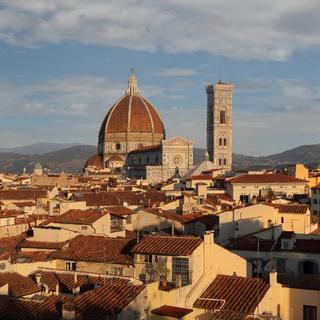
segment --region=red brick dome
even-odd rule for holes
[[[152,134],[157,133],[162,134],[164,139],[165,134],[165,130],[160,117],[154,106],[146,99],[141,95],[138,89],[136,77],[133,74],[129,80],[128,88],[125,95],[114,104],[107,114],[101,126],[100,134],[117,133],[150,133]]]
[[[96,154],[89,158],[85,164],[84,169],[88,168],[89,167],[94,167],[98,169],[103,169],[103,162],[101,156],[98,154]]]

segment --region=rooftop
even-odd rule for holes
[[[20,297],[32,294],[40,291],[40,290],[34,281],[28,277],[25,277],[17,273],[1,272],[0,275],[0,287],[4,286],[4,285],[8,284],[8,292],[9,296],[14,297]]]
[[[154,314],[162,316],[166,316],[168,317],[175,318],[179,319],[193,312],[193,309],[183,308],[174,306],[164,305],[160,307],[152,310],[151,313]]]
[[[77,260],[91,262],[104,262],[118,264],[126,264],[130,265],[134,263],[131,254],[131,250],[137,241],[135,239],[117,238],[112,238],[101,236],[88,236],[80,235],[69,241],[69,245],[51,254],[51,257],[58,259]]]
[[[296,178],[291,176],[279,174],[275,174],[274,173],[270,174],[245,174],[230,178],[226,180],[226,182],[235,183],[307,183],[308,181]]]
[[[75,224],[90,225],[101,218],[105,215],[108,214],[108,211],[98,210],[91,209],[87,210],[71,209],[61,215],[53,217],[50,218],[50,222],[54,223],[69,224]]]
[[[215,279],[194,303],[194,307],[209,310],[217,310],[216,313],[217,318],[224,320],[241,320],[246,319],[246,316],[251,315],[268,290],[269,286],[263,279],[255,278],[249,278],[236,276],[218,275]]]
[[[190,236],[146,236],[134,247],[132,251],[133,253],[148,254],[160,255],[177,256],[188,256],[192,254],[197,247],[201,245],[203,241],[200,237]]]

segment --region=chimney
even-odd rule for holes
[[[41,281],[42,274],[38,272],[35,274],[36,283],[39,285]]]
[[[274,269],[270,271],[269,276],[269,283],[270,287],[275,287],[277,284],[278,283],[277,278],[277,273]]]
[[[72,301],[68,301],[62,305],[62,319],[65,320],[74,320],[76,319],[75,314],[75,306],[73,302]]]
[[[175,284],[177,288],[181,288],[182,286],[182,278],[181,274],[176,274]]]
[[[204,234],[204,244],[208,245],[209,244],[213,244],[214,242],[214,238],[215,234],[214,230],[210,230],[212,231],[205,231]]]

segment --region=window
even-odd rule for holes
[[[226,114],[225,110],[221,110],[220,113],[220,124],[225,124],[226,122]]]
[[[303,320],[317,320],[317,307],[315,306],[303,305]]]
[[[224,138],[224,146],[227,146],[227,140],[228,139]]]
[[[116,150],[120,150],[121,148],[121,147],[120,143],[116,143]]]
[[[277,272],[282,273],[286,272],[286,260],[284,259],[279,258],[278,260],[277,258]]]
[[[318,203],[317,199],[313,199],[313,204],[317,204]]]
[[[117,232],[122,231],[124,230],[123,221],[122,219],[115,216],[111,215],[110,232]]]
[[[223,161],[224,165],[228,164],[227,163],[226,157]]]
[[[74,261],[66,261],[66,270],[72,271],[76,271],[76,262]]]
[[[149,254],[145,255],[144,256],[144,262],[145,262],[149,263],[152,262],[152,255],[147,255]]]
[[[149,163],[149,156],[147,156],[147,161],[146,159],[148,165]]]
[[[189,284],[191,280],[190,278],[189,271],[189,259],[187,258],[181,258],[173,257],[172,260],[172,280],[175,281],[176,279],[176,277],[179,273],[181,276],[182,287],[183,286]]]
[[[219,164],[221,167],[222,163],[222,159],[219,159]]]
[[[284,217],[281,217],[281,223],[284,223]]]
[[[302,263],[302,272],[305,274],[317,274],[318,272],[318,264],[313,262],[314,261],[305,261],[303,262]],[[301,270],[301,265],[299,265],[299,266]]]
[[[117,267],[115,267],[114,270],[114,275],[119,276],[123,276],[123,268]]]
[[[222,146],[222,138],[219,138],[219,146]]]

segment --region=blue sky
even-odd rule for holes
[[[0,146],[8,147],[40,142],[73,142],[89,144],[96,144],[98,130],[104,116],[115,100],[124,93],[131,67],[135,68],[141,92],[156,106],[164,121],[168,136],[182,135],[193,140],[196,146],[203,147],[206,143],[206,85],[216,82],[220,73],[222,81],[235,83],[234,100],[234,152],[252,155],[266,155],[285,150],[298,145],[319,143],[320,69],[320,21],[317,16],[320,6],[319,1],[299,1],[289,0],[264,2],[253,0],[234,1],[206,0],[191,1],[171,0],[156,1],[150,0],[113,1],[55,0],[49,2],[41,0],[0,0]]]

